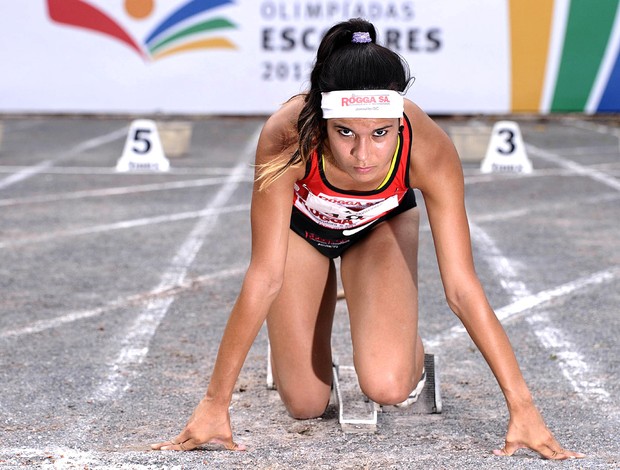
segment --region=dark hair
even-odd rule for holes
[[[405,61],[396,53],[387,48],[376,43],[377,37],[375,28],[372,24],[362,19],[353,19],[337,24],[328,30],[319,47],[315,64],[310,77],[311,81],[310,92],[320,93],[338,90],[387,89],[400,92],[404,92],[408,86],[410,80],[408,67]],[[361,32],[370,34],[371,43],[356,43],[352,40],[354,32]]]
[[[326,125],[322,117],[321,102],[321,93],[338,90],[362,90],[387,89],[399,92],[405,92],[411,81],[408,65],[398,54],[377,43],[377,34],[373,24],[360,18],[355,18],[332,26],[323,37],[318,49],[315,63],[310,76],[310,88],[305,97],[305,102],[297,121],[298,139],[298,148],[286,164],[276,169],[268,170],[269,175],[264,177],[266,184],[274,180],[291,166],[307,162],[314,151],[326,137]],[[370,35],[371,42],[353,42],[353,33],[366,33]]]

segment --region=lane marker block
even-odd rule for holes
[[[511,121],[498,121],[494,125],[485,157],[481,164],[480,169],[482,173],[502,172],[513,173],[532,173],[532,162],[528,158],[518,123]]]
[[[168,171],[170,167],[169,161],[165,156],[155,121],[144,119],[139,119],[132,122],[129,129],[122,156],[118,161],[116,167],[116,171],[120,172],[137,171]]]
[[[157,121],[157,127],[160,138],[166,157],[170,159],[181,157],[188,153],[192,135],[192,122],[176,121]]]

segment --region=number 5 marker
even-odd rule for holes
[[[153,120],[148,120],[142,119],[133,121],[130,126],[129,132],[126,140],[122,156],[118,161],[116,167],[116,171],[120,172],[135,171],[168,171],[170,166],[169,161],[164,154],[163,147],[160,140],[156,124]]]

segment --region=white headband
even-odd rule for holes
[[[322,101],[321,105],[324,119],[339,118],[402,118],[404,110],[404,99],[398,92],[391,90],[341,90],[322,93]]]

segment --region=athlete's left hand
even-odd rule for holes
[[[564,449],[558,442],[545,424],[543,419],[540,413],[533,404],[511,413],[510,420],[504,446],[503,448],[494,450],[493,453],[498,456],[511,456],[519,449],[524,448],[528,448],[538,453],[544,458],[552,460],[560,460],[578,458],[584,458],[585,454]]]

